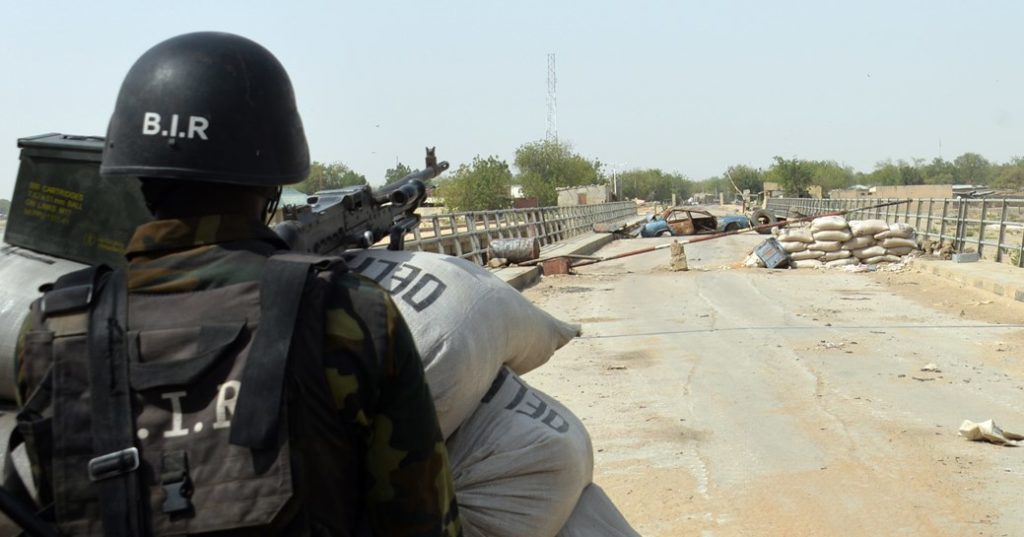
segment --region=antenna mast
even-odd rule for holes
[[[556,111],[557,107],[556,96],[557,77],[556,76],[556,64],[555,53],[548,53],[547,58],[548,73],[547,76],[547,119],[546,140],[557,141],[558,137],[557,132],[557,126]]]

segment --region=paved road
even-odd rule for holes
[[[735,267],[760,237],[740,236],[688,246],[690,272],[669,272],[667,250],[581,268],[578,275],[547,278],[524,294],[554,315],[584,324],[584,335],[558,352],[549,363],[525,376],[527,381],[562,401],[587,423],[595,448],[595,478],[638,530],[647,537],[764,535],[769,536],[913,536],[1024,535],[1024,449],[969,442],[956,434],[961,421],[994,419],[1007,430],[1024,431],[1024,304],[950,285],[916,272],[857,274],[829,271],[769,271]],[[607,256],[669,239],[618,240],[599,253]],[[942,372],[920,371],[928,363],[936,364]]]

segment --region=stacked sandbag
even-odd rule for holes
[[[800,246],[794,245],[795,253],[791,255],[794,268],[839,267],[848,265],[899,262],[905,256],[916,250],[915,232],[912,227],[904,223],[889,224],[883,220],[847,220],[842,216],[826,216],[814,219],[809,227],[810,240],[806,240],[808,233],[800,229],[795,235],[801,237]],[[783,241],[784,234],[780,233],[779,241]]]
[[[780,229],[777,234],[777,239],[782,246],[783,250],[789,253],[791,261],[790,266],[797,268],[810,268],[815,265],[820,266],[819,258],[823,255],[822,251],[808,249],[815,242],[810,227],[789,227]]]
[[[592,481],[593,455],[591,442],[582,422],[565,407],[552,398],[530,386],[509,369],[502,368],[476,410],[447,441],[455,488],[466,537],[553,537],[562,530],[573,514],[584,490]],[[602,533],[588,533],[596,537]]]
[[[579,325],[562,322],[531,303],[517,291],[487,270],[464,259],[436,253],[370,249],[349,251],[342,255],[352,270],[374,280],[390,292],[412,334],[423,362],[427,380],[432,393],[443,435],[448,438],[475,409],[504,364],[517,373],[523,374],[545,363],[555,351],[580,333]]]
[[[543,365],[556,350],[580,333],[579,325],[561,322],[537,307],[491,272],[460,258],[425,252],[361,250],[343,254],[352,270],[376,281],[389,292],[409,327],[421,356],[447,446],[465,537],[554,537],[566,528],[581,528],[593,537],[619,537],[614,528],[629,527],[623,523],[602,531],[590,530],[599,510],[606,518],[618,513],[606,498],[591,492],[584,501],[580,496],[592,481],[593,459],[591,441],[581,421],[559,402],[526,384],[518,375]]]

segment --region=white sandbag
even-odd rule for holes
[[[465,537],[553,537],[563,528],[575,508],[584,488],[592,481],[593,463],[592,444],[582,422],[565,407],[552,398],[528,385],[507,368],[502,368],[476,410],[448,440],[447,446]]]
[[[443,435],[447,438],[474,410],[503,364],[522,374],[544,364],[555,351],[580,333],[580,326],[558,320],[533,304],[513,288],[482,267],[460,258],[435,253],[370,249],[347,251],[343,255],[352,270],[376,281],[389,291],[411,331],[425,368],[426,378],[432,393]]]
[[[903,256],[909,254],[916,249],[912,247],[899,247],[897,248],[888,248],[886,252],[888,256],[889,255]]]
[[[887,249],[905,247],[916,248],[916,241],[907,238],[893,237],[882,240],[880,244]]]
[[[584,490],[568,521],[556,537],[641,537],[638,533],[632,528],[621,513],[598,485],[590,484]]]
[[[878,240],[881,240],[892,237],[909,238],[913,237],[914,233],[914,228],[908,224],[900,222],[896,223],[890,224],[887,230],[878,233],[873,236]]]
[[[817,231],[813,233],[814,241],[835,241],[844,242],[850,240],[853,236],[848,230],[825,230],[823,231]]]
[[[887,250],[884,247],[876,245],[871,247],[856,250],[852,250],[852,254],[858,258],[863,259],[885,255]]]
[[[780,242],[784,251],[791,253],[799,252],[807,250],[808,243],[797,241],[790,241],[786,242]]]
[[[831,268],[840,267],[850,265],[855,265],[860,264],[860,260],[854,257],[846,257],[848,258],[832,260],[824,264],[826,267]]]
[[[790,254],[791,261],[798,261],[816,259],[820,258],[825,253],[818,250],[806,250],[804,251],[798,252]]]
[[[846,219],[842,216],[825,216],[823,217],[816,218],[812,221],[811,226],[812,232],[816,232],[828,230],[846,230],[848,226]]]
[[[865,264],[872,265],[882,263],[891,263],[900,262],[901,260],[900,256],[888,255],[882,255],[864,259],[862,262]]]
[[[820,268],[824,266],[822,262],[816,259],[807,259],[805,260],[801,260],[793,261],[791,264],[792,267],[797,269],[816,268]]]
[[[816,241],[809,245],[808,249],[813,250],[824,252],[832,252],[840,250],[842,247],[840,241]]]
[[[849,250],[837,250],[839,251],[825,253],[820,259],[823,262],[828,262],[840,259],[850,258],[852,255]]]
[[[812,243],[814,240],[811,229],[806,227],[804,228],[784,228],[779,231],[778,238],[779,242],[797,242]]]
[[[870,247],[875,245],[876,243],[875,239],[870,236],[858,236],[860,237],[855,237],[843,243],[841,248],[848,250],[856,250]]]
[[[868,236],[873,236],[879,233],[887,231],[889,228],[889,224],[883,220],[877,219],[871,219],[869,220],[850,220],[849,223],[850,230],[855,237]]]

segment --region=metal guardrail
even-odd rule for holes
[[[507,238],[526,238],[535,237],[542,247],[592,231],[593,224],[617,221],[638,215],[636,205],[632,202],[613,202],[601,204],[469,212],[428,215],[424,215],[418,228],[413,230],[413,238],[405,242],[405,249],[433,252],[457,256],[483,265],[487,260],[487,248],[491,240]]]
[[[983,258],[1024,267],[1024,199],[916,199],[904,204],[854,213],[861,219],[875,218],[892,222],[903,222],[913,226],[919,235],[941,242],[948,242],[956,252],[975,251]],[[855,209],[900,199],[828,199],[777,198],[768,200],[767,210],[780,217],[809,216],[831,212]]]

